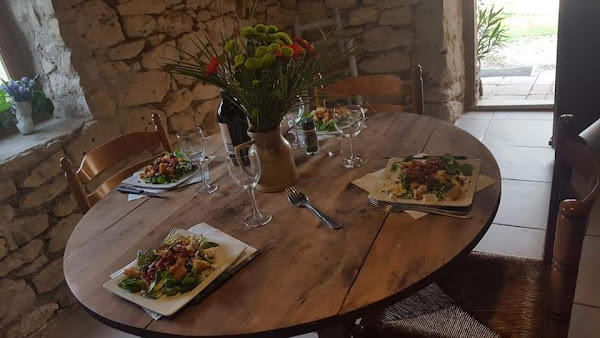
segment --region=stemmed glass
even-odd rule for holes
[[[200,127],[196,127],[195,129],[180,131],[177,133],[180,149],[190,162],[198,166],[202,179],[199,183],[199,186],[196,191],[199,194],[204,195],[213,193],[218,189],[218,185],[208,183],[205,174],[205,168],[208,169],[208,158],[206,157],[207,141],[204,132]]]
[[[365,113],[363,107],[356,105],[348,105],[346,106],[333,108],[333,118],[335,127],[343,137],[348,138],[350,142],[351,155],[343,160],[342,161],[342,165],[347,168],[355,168],[361,166],[367,162],[367,158],[356,155],[353,143],[353,138],[358,136],[361,130],[365,120]]]
[[[298,101],[295,106],[290,109],[284,118],[284,123],[287,123],[289,127],[293,130],[294,140],[290,142],[290,146],[294,149],[300,149],[305,147],[303,140],[300,137],[298,130],[298,122],[304,117],[305,109],[304,101],[298,96]]]
[[[253,214],[246,218],[245,223],[248,227],[258,227],[266,225],[272,219],[272,215],[266,212],[259,210],[255,197],[254,190],[261,176],[261,167],[258,154],[254,148],[249,148],[247,152],[242,153],[237,156],[231,152],[227,158],[227,167],[230,175],[238,185],[247,191],[251,198],[253,210]]]

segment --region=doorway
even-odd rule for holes
[[[554,87],[556,67],[559,0],[473,0],[475,4],[474,11],[475,19],[473,23],[476,37],[474,41],[475,59],[472,63],[475,67],[475,97],[473,102],[477,108],[498,110],[505,109],[552,109],[554,102]]]

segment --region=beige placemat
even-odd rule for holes
[[[351,182],[353,184],[364,190],[369,193],[371,193],[375,186],[378,180],[381,175],[385,170],[385,168],[366,175],[362,177]],[[476,193],[488,187],[496,182],[493,178],[483,175],[479,175],[476,187]],[[417,211],[416,211],[404,211],[416,220],[429,214]]]

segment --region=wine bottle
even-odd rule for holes
[[[243,111],[239,107],[234,104],[233,100],[236,100],[230,94],[222,90],[221,93],[222,101],[218,108],[217,115],[222,137],[228,154],[232,152],[234,147],[245,142],[250,140],[250,139],[247,133],[248,127],[248,121]]]

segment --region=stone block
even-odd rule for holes
[[[420,0],[377,0],[377,4],[379,8],[384,9],[402,6],[410,6],[418,3],[422,1]]]
[[[122,16],[130,16],[142,14],[159,14],[165,11],[166,6],[164,0],[132,0],[125,3],[118,5],[117,9]]]
[[[105,79],[115,79],[129,72],[129,67],[125,63],[121,61],[109,62],[104,62],[97,59],[89,59],[83,62],[86,74],[91,81],[97,81]]]
[[[116,104],[114,96],[110,94],[108,90],[104,87],[102,87],[97,89],[94,93],[90,95],[87,102],[91,112],[94,117],[100,119],[108,118],[114,116],[116,107]]]
[[[29,275],[38,271],[44,266],[48,263],[48,258],[43,254],[39,256],[34,260],[34,261],[29,264],[23,266],[14,273],[15,277],[23,277]]]
[[[0,262],[0,277],[4,276],[25,264],[32,262],[38,255],[44,244],[42,240],[36,239],[29,242],[20,248],[16,251],[5,258]]]
[[[37,292],[37,294],[41,294],[50,291],[54,290],[58,285],[64,281],[63,266],[63,258],[61,257],[47,264],[37,275],[36,275],[31,279]]]
[[[60,9],[67,9],[72,7],[86,0],[54,0],[53,2],[56,7]]]
[[[176,132],[182,130],[188,130],[196,127],[196,125],[193,116],[193,112],[187,111],[175,114],[168,118],[169,131]]]
[[[49,230],[47,237],[50,239],[48,243],[48,252],[53,253],[57,252],[64,249],[71,234],[76,225],[77,225],[83,216],[83,215],[78,213],[74,213],[60,220],[54,227]]]
[[[182,0],[164,0],[165,4],[166,7],[168,8],[179,5],[180,4],[184,1]]]
[[[61,149],[53,155],[48,159],[43,162],[31,172],[19,186],[23,188],[36,188],[43,184],[47,182],[52,178],[60,174],[63,171],[60,167],[60,159],[65,156],[64,151]]]
[[[15,215],[15,211],[11,205],[7,203],[2,203],[4,204],[0,204],[0,226],[4,226],[12,222],[13,219]]]
[[[8,244],[5,238],[1,238],[0,236],[0,259],[4,258],[8,253],[9,252],[8,248]]]
[[[219,105],[221,101],[220,98],[210,100],[206,101],[194,108],[194,120],[197,125],[203,125],[205,121],[207,116],[215,116]]]
[[[369,7],[360,7],[356,9],[350,10],[348,13],[348,26],[357,26],[369,23],[376,22],[379,20],[379,12],[375,6],[371,6]]]
[[[94,49],[116,45],[125,39],[115,11],[103,1],[99,0],[85,1],[79,7],[69,10],[65,17],[74,20],[68,34],[76,34],[79,43],[90,48]]]
[[[358,68],[366,73],[375,74],[392,73],[401,71],[408,68],[411,64],[411,57],[407,52],[401,51],[391,51],[393,52],[381,53],[369,58],[361,59],[358,64]]]
[[[6,200],[8,198],[14,195],[17,191],[16,187],[14,183],[11,179],[6,179],[8,180],[0,181],[0,201]]]
[[[59,150],[62,146],[61,140],[56,140],[44,145],[30,148],[27,152],[22,152],[0,163],[0,174],[12,173],[18,171],[31,170],[36,165],[41,162],[40,156],[48,156]]]
[[[161,116],[163,123],[166,121],[166,116],[163,112],[152,107],[135,107],[133,108],[124,108],[119,111],[119,129],[123,134],[141,131],[154,131],[154,125],[152,121],[152,114],[156,113]]]
[[[190,58],[190,55],[196,56],[200,51],[197,45],[200,45],[202,43],[206,44],[208,41],[207,37],[204,32],[195,32],[193,33],[186,34],[177,40],[177,46],[180,51],[180,55],[182,59],[186,59]]]
[[[379,25],[391,25],[396,26],[409,25],[412,23],[413,15],[411,7],[397,7],[390,9],[380,11]]]
[[[60,286],[57,291],[54,297],[56,301],[57,301],[61,308],[67,307],[77,303],[77,300],[69,288],[65,283]]]
[[[185,3],[186,9],[190,9],[195,10],[202,8],[207,8],[209,4],[210,4],[212,0],[186,0]]]
[[[92,149],[100,145],[121,135],[116,121],[90,121],[84,126],[79,136],[66,145],[65,150],[68,157],[75,167],[79,166],[85,154]]]
[[[4,238],[6,238],[9,249],[13,250],[22,245],[28,242],[32,239],[43,233],[49,226],[48,216],[44,214],[37,214],[39,215],[21,217],[16,219],[11,223],[7,225],[3,225],[0,229]]]
[[[413,37],[412,30],[408,29],[394,29],[389,26],[376,26],[365,31],[362,35],[362,46],[366,52],[378,52],[390,50],[411,45],[413,41]]]
[[[154,34],[150,36],[147,38],[147,42],[152,46],[155,47],[162,43],[163,42],[166,35],[165,34],[157,33],[159,34]]]
[[[186,88],[176,91],[169,95],[165,104],[164,109],[167,116],[171,116],[176,113],[182,112],[187,109],[194,98],[193,94]]]
[[[25,280],[14,280],[7,278],[0,280],[0,299],[3,299],[0,303],[0,328],[4,327],[18,317],[33,305],[36,298],[36,294],[26,282]]]
[[[179,52],[176,48],[176,41],[170,41],[156,47],[142,57],[141,64],[143,67],[149,70],[154,70],[159,69],[168,63],[179,61]]]
[[[71,193],[67,193],[59,197],[56,202],[52,207],[51,212],[57,217],[63,217],[68,215],[76,211],[78,207],[77,203]]]
[[[192,91],[194,99],[199,100],[206,100],[214,98],[220,96],[220,92],[219,88],[211,85],[209,85],[199,82],[194,87]]]
[[[358,5],[358,1],[354,0],[325,0],[325,4],[327,8],[338,9],[346,9],[354,7]]]
[[[43,204],[51,201],[61,194],[67,190],[68,184],[65,178],[61,175],[57,175],[53,182],[44,185],[39,187],[35,190],[27,194],[20,200],[19,207],[21,209],[28,209],[38,207]]]
[[[156,27],[156,19],[149,15],[136,15],[130,16],[123,17],[123,26],[125,33],[128,37],[133,38],[147,37],[155,31]]]
[[[151,103],[161,102],[169,90],[170,88],[170,75],[161,71],[148,71],[150,72],[136,73],[134,74],[129,81],[128,85],[123,88],[124,92],[121,96],[121,103],[126,106],[136,106]]]
[[[192,31],[194,26],[194,22],[192,17],[185,13],[177,12],[170,12],[165,15],[159,17],[157,21],[157,31],[166,34],[170,36],[177,36],[183,33],[190,32]]]
[[[222,15],[228,13],[235,12],[236,10],[236,1],[234,0],[218,0],[216,1],[212,1],[209,5],[208,7],[210,11],[215,15],[213,16]]]
[[[143,49],[145,45],[145,40],[138,40],[132,42],[126,43],[113,47],[109,52],[109,59],[113,61],[118,60],[125,60],[133,58],[140,54]]]
[[[231,37],[238,28],[236,20],[230,16],[224,16],[205,22],[206,26],[206,31],[209,39],[212,43],[220,46],[222,38],[221,34],[227,38]]]
[[[59,305],[53,302],[52,302],[37,306],[36,306],[16,323],[12,325],[6,330],[5,335],[6,338],[16,338],[28,336],[44,326],[50,318],[58,309]]]
[[[200,22],[205,22],[211,19],[211,15],[209,11],[205,10],[202,10],[197,13],[196,20]]]

